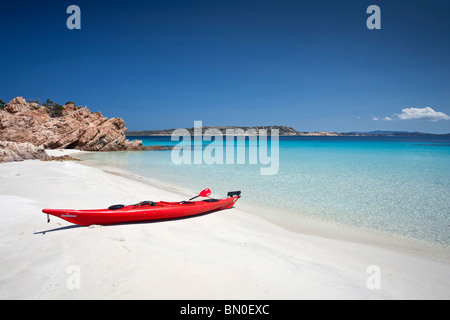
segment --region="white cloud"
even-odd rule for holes
[[[450,120],[450,116],[442,112],[438,112],[434,110],[430,107],[426,107],[424,108],[404,108],[400,114],[395,114],[391,116],[380,117],[372,116],[372,120],[377,121],[381,120],[385,121],[404,120],[424,120],[433,121],[446,120]]]
[[[379,120],[386,121],[391,121],[395,120],[393,118],[388,116],[384,117],[378,117],[372,116],[372,120],[377,121],[381,121]]]
[[[402,113],[395,115],[401,120],[410,120],[414,119],[419,120],[427,120],[431,121],[446,120],[450,120],[450,116],[449,116],[442,112],[438,112],[429,107],[424,107],[426,108],[408,108],[402,109]]]

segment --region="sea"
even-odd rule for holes
[[[172,150],[87,153],[80,157],[101,166],[115,167],[163,184],[198,193],[205,188],[210,188],[216,197],[226,196],[227,192],[241,190],[242,197],[237,204],[255,208],[256,213],[263,207],[274,213],[282,213],[292,218],[306,218],[310,221],[327,222],[419,241],[442,247],[450,248],[450,136],[280,136],[278,142],[278,169],[275,174],[261,175],[261,168],[268,165],[249,161],[253,140],[234,140],[235,158],[238,150],[245,151],[247,156],[245,163],[226,163],[226,149],[223,145],[224,163],[175,163],[173,152],[180,152],[180,141],[172,141],[170,137],[127,137],[131,140],[142,140],[145,146],[158,145],[176,147]],[[196,147],[205,150],[215,144],[219,151],[224,141],[204,141]],[[270,135],[266,152],[272,156]],[[183,144],[191,144],[195,150],[194,141],[189,140]],[[150,194],[148,200],[158,201],[163,199],[153,199]]]

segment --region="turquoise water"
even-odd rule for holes
[[[435,136],[429,137],[279,137],[279,170],[276,175],[260,175],[262,165],[242,164],[183,164],[177,165],[172,162],[171,151],[95,153],[84,156],[103,164],[111,165],[188,190],[199,191],[209,186],[215,196],[225,196],[227,191],[241,190],[243,196],[240,202],[289,212],[293,214],[375,230],[426,241],[445,246],[450,246],[450,137]],[[177,145],[168,137],[137,137],[146,145]],[[246,149],[248,157],[248,143],[236,147]],[[203,149],[210,143],[204,142]]]

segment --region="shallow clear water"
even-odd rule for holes
[[[214,196],[224,196],[227,191],[242,190],[242,202],[286,211],[296,214],[376,230],[427,241],[450,247],[450,137],[437,136],[433,137],[279,137],[279,172],[274,175],[260,175],[260,168],[265,166],[248,164],[248,144],[238,144],[237,148],[244,148],[247,152],[247,164],[183,164],[177,165],[172,162],[171,151],[94,153],[83,156],[99,163],[122,168],[146,177],[154,179],[195,192],[207,187],[211,188]],[[147,145],[177,145],[168,137],[135,137]],[[210,143],[204,142],[203,149]]]

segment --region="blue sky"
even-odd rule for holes
[[[450,1],[380,1],[376,0],[312,1],[183,0],[137,1],[17,1],[0,4],[0,98],[7,101],[17,96],[44,99],[49,98],[60,103],[70,100],[111,117],[122,117],[131,130],[192,127],[194,120],[202,120],[204,125],[287,125],[301,131],[342,131],[402,130],[444,133],[450,130],[450,66]],[[370,30],[366,28],[367,6],[377,4],[381,10],[381,30]],[[69,30],[66,26],[67,6],[77,4],[81,10],[81,30]]]

